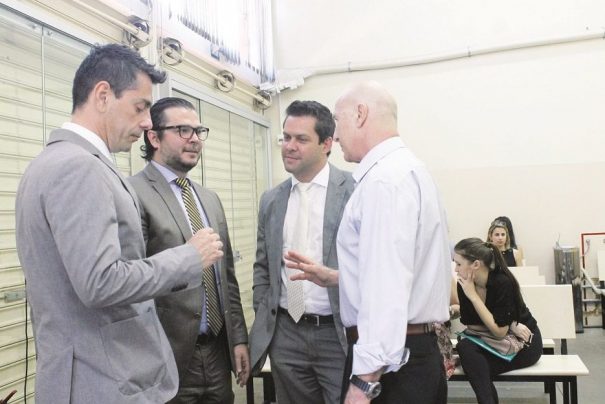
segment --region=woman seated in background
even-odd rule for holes
[[[457,286],[452,300],[459,302],[460,320],[470,330],[487,332],[499,339],[505,337],[510,330],[525,345],[510,362],[484,349],[467,338],[462,339],[456,344],[461,363],[480,404],[498,403],[498,396],[493,381],[493,376],[512,370],[531,366],[537,362],[542,352],[542,339],[537,323],[526,306],[521,295],[519,284],[509,270],[497,246],[477,238],[469,238],[456,243],[454,260],[456,265]]]
[[[503,222],[494,221],[491,225],[488,231],[487,240],[497,246],[503,257],[508,267],[523,266],[523,253],[517,249],[512,247],[509,239],[507,225]]]
[[[516,249],[522,252],[523,251],[521,247],[517,245],[516,240],[515,234],[513,228],[511,220],[506,216],[499,216],[492,221],[492,224],[496,222],[501,222],[505,224],[507,228],[508,235],[511,248]]]

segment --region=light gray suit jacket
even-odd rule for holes
[[[199,253],[191,246],[181,246],[145,260],[145,247],[136,195],[114,165],[86,140],[71,131],[60,129],[52,132],[47,147],[31,162],[20,183],[16,199],[16,225],[18,253],[26,278],[37,352],[36,387],[36,402],[40,404],[87,403],[164,403],[176,394],[178,383],[176,365],[167,339],[158,319],[152,298],[200,285],[202,271]]]
[[[184,244],[192,235],[186,215],[165,178],[152,164],[148,165],[136,175],[128,179],[138,195],[141,207],[141,219],[147,247],[147,255],[151,256],[166,249]],[[239,344],[248,344],[247,331],[240,298],[238,283],[235,276],[233,256],[224,210],[217,194],[192,182],[194,191],[200,200],[211,227],[219,234],[224,245],[224,255],[222,260],[218,262],[219,282],[219,295],[223,310],[229,350],[233,367],[225,371],[234,370],[233,346]],[[180,377],[184,375],[192,357],[201,322],[201,308],[203,287],[198,287],[156,299],[158,314],[174,352]]]
[[[283,229],[291,187],[291,178],[276,187],[264,193],[261,198],[259,212],[256,260],[254,265],[253,286],[253,305],[256,315],[250,334],[250,353],[252,369],[256,373],[261,369],[265,361],[268,348],[274,335],[276,318],[281,292],[282,282],[281,278],[282,264]],[[325,202],[323,236],[323,263],[334,269],[338,268],[336,245],[336,236],[345,205],[353,191],[354,183],[351,174],[330,165],[330,175]],[[339,296],[337,287],[328,287],[328,294],[338,336],[345,352],[347,346],[339,311]]]

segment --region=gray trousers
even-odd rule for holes
[[[288,314],[278,312],[276,322],[276,330],[269,348],[269,353],[273,378],[275,383],[277,400],[279,404],[336,404],[340,402],[340,394],[342,377],[346,356],[343,348],[339,341],[334,324],[328,324],[316,326],[302,321],[295,323]]]

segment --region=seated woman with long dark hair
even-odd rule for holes
[[[526,306],[521,295],[519,284],[509,270],[497,246],[477,238],[469,238],[456,243],[454,257],[457,280],[456,295],[453,300],[459,301],[461,321],[470,330],[488,332],[496,338],[504,338],[510,331],[527,345],[517,353],[512,360],[508,361],[497,356],[466,338],[460,340],[457,347],[461,363],[480,404],[498,403],[498,396],[493,381],[493,376],[512,370],[531,366],[537,362],[542,352],[542,339],[537,323]]]

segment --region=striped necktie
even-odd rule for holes
[[[210,329],[216,337],[218,336],[223,324],[223,317],[221,314],[219,300],[216,285],[216,276],[213,265],[203,269],[203,284],[205,292],[205,300],[207,312],[208,324]],[[178,178],[174,181],[181,188],[183,201],[189,218],[193,234],[204,227],[202,220],[190,187],[189,182],[186,178]]]

